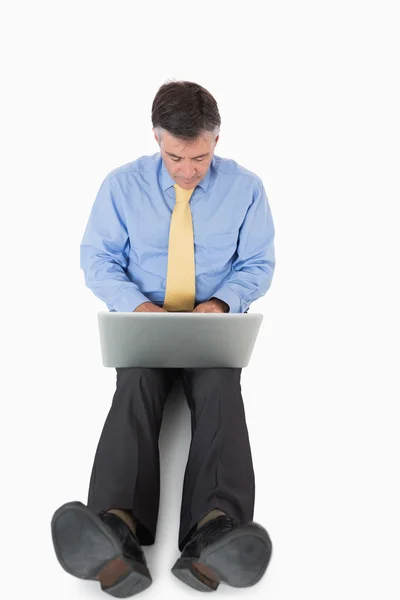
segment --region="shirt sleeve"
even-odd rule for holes
[[[93,205],[80,247],[80,266],[84,273],[86,286],[101,300],[105,302],[109,309],[119,312],[132,312],[141,304],[149,300],[140,290],[138,286],[130,280],[126,273],[130,244],[129,237],[125,222],[123,210],[123,197],[117,185],[113,185],[112,176],[107,175],[100,187]]]
[[[237,256],[232,265],[232,270],[230,274],[213,296],[222,300],[229,305],[231,313],[239,313],[246,312],[252,302],[266,294],[271,285],[276,262],[274,244],[275,230],[270,207],[262,182],[257,190],[240,229],[237,250]]]

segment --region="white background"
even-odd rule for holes
[[[50,518],[58,506],[72,499],[85,502],[95,448],[115,389],[115,370],[102,367],[96,313],[106,307],[85,285],[79,266],[79,245],[97,191],[107,172],[140,156],[159,151],[151,130],[151,103],[159,87],[170,78],[199,82],[215,96],[223,119],[216,154],[234,159],[263,178],[276,226],[276,271],[270,291],[249,310],[264,313],[263,327],[249,366],[242,373],[242,386],[256,475],[255,520],[268,529],[275,551],[264,578],[253,588],[238,590],[221,584],[218,595],[276,600],[398,599],[400,594],[399,391],[399,105],[399,24],[395,2],[342,1],[196,2],[71,1],[67,2],[14,2],[1,9],[2,103],[1,118],[2,374],[1,378],[2,540],[2,594],[8,598],[105,598],[97,583],[80,581],[64,572],[55,558],[50,535]],[[154,582],[146,597],[199,597],[169,572],[178,555],[177,540],[182,480],[189,443],[189,412],[185,405],[168,405],[161,434],[162,487],[156,545],[144,548]]]

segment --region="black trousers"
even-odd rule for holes
[[[201,518],[214,508],[220,509],[243,524],[253,520],[255,485],[253,466],[240,382],[241,368],[129,368],[116,368],[117,385],[110,409],[103,428],[95,455],[88,493],[88,507],[97,514],[101,510],[116,508],[131,510],[137,522],[137,535],[142,545],[151,545],[155,541],[160,489],[160,468],[158,440],[165,402],[176,377],[181,377],[191,414],[191,443],[184,478],[180,517],[178,544],[180,552]]]

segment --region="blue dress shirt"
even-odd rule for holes
[[[146,155],[113,170],[105,177],[96,196],[80,246],[80,261],[87,287],[113,311],[134,311],[142,302],[150,301],[162,307],[165,295],[168,257],[169,228],[175,201],[174,181],[169,174],[159,153]],[[252,302],[265,294],[270,287],[275,266],[274,239],[274,225],[267,197],[262,182],[258,176],[232,160],[214,155],[208,171],[195,188],[190,200],[194,233],[196,286],[196,305],[215,296],[228,304],[232,313],[246,312]]]

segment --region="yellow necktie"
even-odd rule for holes
[[[169,311],[193,311],[195,302],[195,268],[193,227],[191,210],[189,202],[194,189],[186,190],[175,184],[176,201],[171,219],[169,236],[168,263],[165,298],[163,308]]]

